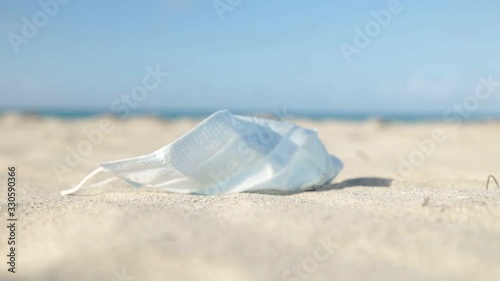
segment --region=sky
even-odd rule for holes
[[[132,110],[189,111],[222,109],[267,111],[279,108],[309,112],[441,112],[469,101],[469,108],[475,112],[500,112],[500,87],[494,86],[488,97],[474,101],[475,89],[485,80],[500,81],[500,2],[491,0],[400,0],[349,1],[321,0],[312,1],[214,0],[153,0],[149,1],[41,0],[5,0],[0,3],[0,109],[31,110],[97,110],[112,111],[125,104]],[[161,72],[160,78],[150,72]]]

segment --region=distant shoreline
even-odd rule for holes
[[[443,113],[414,113],[374,112],[355,112],[351,113],[341,112],[336,113],[328,112],[309,112],[289,111],[281,116],[274,114],[270,111],[246,111],[234,110],[233,113],[238,114],[254,116],[261,116],[270,118],[293,119],[332,120],[360,122],[370,120],[376,120],[390,122],[446,122],[443,117]],[[118,114],[109,111],[91,110],[22,110],[10,110],[0,110],[0,117],[11,114],[26,116],[49,117],[61,119],[80,119],[93,118],[101,116],[107,116],[119,118]],[[197,111],[160,111],[154,110],[152,111],[143,111],[131,112],[130,117],[150,117],[171,120],[187,118],[205,118],[217,110],[209,111],[210,110]],[[500,113],[473,113],[464,122],[496,121],[500,121]]]

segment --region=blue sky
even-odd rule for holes
[[[149,66],[169,73],[169,77],[147,95],[134,110],[209,110],[226,108],[236,110],[266,110],[285,107],[293,110],[335,112],[367,111],[384,112],[390,111],[435,112],[444,111],[473,94],[481,75],[500,82],[500,23],[499,18],[500,2],[483,0],[399,1],[399,13],[387,10],[392,1],[344,1],[322,0],[313,1],[209,0],[118,1],[66,0],[67,4],[58,4],[58,9],[31,39],[23,35],[23,17],[33,23],[35,15],[44,10],[37,1],[7,0],[0,3],[0,108],[31,109],[109,110],[114,101],[141,84]],[[355,47],[356,28],[362,29],[376,21],[371,11],[378,13],[383,10],[390,13],[390,20],[369,36],[370,42],[347,60],[339,46],[344,43]],[[497,112],[500,107],[500,89],[481,103],[476,112]],[[25,39],[12,44],[12,33]],[[57,0],[41,0],[49,3]]]

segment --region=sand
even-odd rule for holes
[[[205,280],[438,280],[442,281],[483,280],[500,280],[500,189],[493,186],[485,190],[487,176],[494,173],[500,180],[500,122],[467,123],[455,125],[447,123],[386,123],[375,120],[354,122],[293,120],[300,124],[317,129],[329,152],[338,156],[346,167],[331,185],[318,191],[287,195],[245,193],[209,197],[140,191],[118,181],[92,190],[85,190],[77,196],[60,197],[60,190],[70,187],[95,168],[98,162],[126,158],[148,153],[174,140],[195,125],[199,120],[183,119],[174,121],[137,117],[123,121],[108,117],[96,117],[80,120],[63,120],[10,114],[0,117],[0,181],[4,187],[0,197],[6,198],[7,167],[15,165],[18,171],[17,274],[7,273],[7,229],[0,230],[0,280]],[[103,120],[112,126],[86,155],[61,172],[54,172],[54,165],[67,165],[65,158],[86,139],[84,130],[97,130]],[[0,219],[7,224],[6,200],[2,199]]]

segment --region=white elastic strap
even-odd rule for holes
[[[62,196],[72,194],[76,192],[83,187],[86,182],[97,174],[105,170],[101,167],[99,167],[84,178],[78,185],[73,188],[61,191],[60,193]],[[118,178],[111,178],[91,185],[91,187],[99,186],[112,181],[116,180]]]

